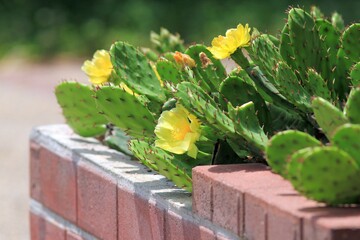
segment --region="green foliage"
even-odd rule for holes
[[[105,137],[104,141],[106,145],[107,145],[111,148],[115,149],[127,155],[131,156],[133,155],[131,151],[129,150],[128,146],[128,142],[129,142],[131,138],[125,132],[118,128],[115,127],[111,129],[111,130]]]
[[[110,50],[111,60],[114,67],[115,71],[122,81],[134,91],[135,93],[144,95],[150,99],[153,99],[159,102],[166,100],[164,89],[160,86],[160,82],[157,78],[155,73],[144,54],[131,45],[123,42],[117,42],[113,44]]]
[[[348,123],[348,120],[344,114],[336,107],[331,104],[331,103],[320,97],[316,97],[312,102],[312,108],[314,112],[315,117],[319,125],[321,126],[322,130],[329,139],[332,137],[338,127],[344,124]]]
[[[287,171],[286,167],[289,162],[292,155],[299,150],[309,147],[321,146],[322,144],[316,139],[308,134],[299,131],[293,130],[288,130],[279,133],[272,137],[268,144],[266,148],[266,157],[268,162],[272,168],[276,173],[280,174],[285,177],[287,177]]]
[[[101,114],[103,114],[108,120],[110,122],[130,135],[136,137],[140,138],[145,137],[151,137],[153,134],[155,126],[155,121],[154,117],[148,109],[148,108],[141,103],[135,96],[128,93],[124,90],[118,87],[113,87],[105,86],[96,91],[96,97],[97,107]]]
[[[106,125],[108,122],[106,118],[98,113],[98,111],[95,106],[96,105],[95,101],[93,97],[94,93],[90,87],[74,82],[63,82],[56,87],[55,92],[57,100],[63,111],[63,114],[66,119],[67,123],[75,132],[81,136],[86,137],[98,136],[104,134],[106,130]]]

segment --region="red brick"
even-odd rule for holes
[[[60,157],[54,153],[44,148],[42,148],[40,152],[40,176],[42,196],[41,200],[45,206],[57,213],[66,219],[76,223],[76,167],[75,163],[68,159]]]
[[[194,172],[192,176],[193,186],[193,194],[192,196],[193,200],[192,209],[193,207],[193,212],[206,219],[211,220],[212,220],[212,213],[213,209],[212,204],[212,183],[208,177],[200,171],[195,170],[198,168],[193,169]]]
[[[55,223],[50,222],[35,214],[31,213],[30,214],[30,222],[31,240],[66,240],[65,231],[65,229],[61,226]]]
[[[283,240],[292,239],[301,240],[301,223],[302,225],[301,219],[295,216],[283,211],[281,211],[275,208],[270,208],[267,212],[267,240]]]
[[[243,215],[243,208],[241,198],[242,200],[242,192],[237,191],[233,188],[229,187],[221,182],[213,182],[213,214],[212,221],[217,224],[231,231],[236,234],[243,233],[242,226],[240,230],[239,221],[243,221],[240,219]]]
[[[193,239],[200,240],[215,240],[216,238],[215,233],[211,230],[203,226],[196,225],[195,223],[182,219],[182,217],[172,212],[167,212],[165,216],[166,216],[165,225],[166,240],[195,240]]]
[[[246,236],[259,233],[256,227],[256,222],[261,221],[259,218],[258,213],[251,213],[254,211],[262,212],[266,216],[264,221],[265,223],[266,229],[264,229],[264,233],[269,240],[274,239],[278,240],[285,239],[301,239],[302,233],[302,224],[301,215],[298,215],[299,206],[313,206],[314,202],[306,200],[306,199],[298,195],[296,191],[291,187],[290,183],[284,180],[283,187],[270,189],[249,189],[245,194],[245,209],[247,209],[245,213],[245,228]],[[258,239],[264,239],[262,234]]]
[[[207,178],[205,179],[214,182],[219,182],[223,184],[243,192],[248,189],[261,188],[265,189],[283,187],[284,185],[284,181],[281,176],[271,173],[268,167],[262,164],[235,164],[231,165],[213,165],[196,167],[193,171],[193,175],[201,174]]]
[[[357,207],[332,208],[328,207],[314,207],[304,209],[308,214],[304,219],[304,239],[313,239],[315,238],[321,240],[329,239],[332,240],[345,240],[343,239],[355,240],[360,239],[360,209]]]
[[[164,239],[164,211],[160,209],[156,206],[143,199],[134,193],[122,188],[118,188],[118,216],[119,232],[118,239],[132,239],[136,240],[147,239],[151,240]]]
[[[40,239],[40,235],[45,226],[45,221],[37,215],[30,213],[30,236],[31,240],[35,240]]]
[[[80,162],[78,165],[77,179],[78,193],[78,225],[85,230],[99,238],[104,239],[117,239],[117,193],[116,180],[112,177],[86,162]]]
[[[40,154],[41,146],[33,141],[31,141],[30,144],[30,197],[38,201],[41,201],[41,196],[40,167]]]
[[[218,224],[223,227],[232,231],[236,234],[241,235],[244,233],[244,212],[243,193],[250,189],[265,189],[278,188],[282,187],[286,184],[281,177],[273,174],[269,171],[268,167],[262,164],[239,164],[235,165],[200,166],[193,169],[193,185],[194,191],[193,200],[194,212],[203,217],[210,215],[213,222]],[[195,192],[198,188],[202,191],[200,194]]]
[[[260,201],[256,198],[252,198],[247,195],[245,195],[244,203],[245,201],[244,210],[245,222],[244,231],[244,235],[246,239],[251,240],[265,240],[266,238],[267,219],[266,210],[266,206],[264,206],[264,203]]]
[[[66,236],[66,240],[82,240],[85,238],[83,238],[79,235],[75,233],[67,231]]]

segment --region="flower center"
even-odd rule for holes
[[[173,139],[176,140],[183,140],[185,137],[187,133],[191,131],[189,123],[188,122],[185,124],[181,124],[183,125],[179,126],[173,130],[172,135]]]

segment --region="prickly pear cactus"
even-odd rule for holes
[[[360,86],[360,62],[356,63],[351,69],[350,76],[352,85],[356,87]]]
[[[161,87],[160,82],[150,64],[144,54],[137,49],[131,45],[123,42],[117,42],[113,44],[110,50],[111,60],[114,67],[115,71],[122,81],[133,91],[138,94],[144,95],[150,99],[160,102],[164,102],[166,98],[164,89]]]
[[[357,87],[352,89],[349,95],[348,100],[345,106],[344,113],[351,123],[360,124],[360,87]]]
[[[95,99],[93,98],[94,92],[91,88],[82,84],[74,82],[63,82],[56,87],[55,92],[56,97],[58,102],[62,109],[64,117],[69,125],[75,132],[81,136],[86,137],[90,137],[102,135],[106,132],[106,124],[108,123],[107,119],[103,116],[99,114],[97,109]]]
[[[323,144],[316,139],[308,134],[299,131],[293,130],[288,130],[279,133],[272,137],[267,145],[266,150],[266,157],[268,162],[272,168],[273,171],[285,177],[287,176],[287,172],[286,166],[289,161],[291,157],[295,152],[304,148],[311,147],[321,146]]]
[[[146,142],[137,140],[131,140],[129,146],[134,155],[145,165],[161,174],[172,181],[178,186],[187,190],[190,192],[192,191],[192,185],[191,174],[192,168],[202,163],[201,161],[195,160],[191,158],[177,155],[171,154],[159,148],[153,146]]]
[[[340,110],[329,102],[322,98],[318,97],[312,100],[312,109],[313,109],[316,120],[321,127],[322,130],[329,139],[332,137],[338,127],[349,122],[349,121],[345,115],[343,114],[341,110]]]
[[[114,43],[109,51],[111,63],[107,64],[106,73],[112,65],[110,77],[100,85],[88,86],[72,83],[61,83],[56,90],[58,101],[70,126],[82,136],[102,136],[108,145],[129,155],[133,154],[145,165],[165,176],[179,186],[192,191],[191,170],[196,165],[216,163],[264,162],[266,158],[273,170],[291,181],[296,189],[310,198],[333,205],[356,202],[359,197],[359,182],[355,176],[359,174],[360,162],[357,152],[360,120],[359,55],[359,24],[355,23],[345,28],[341,16],[335,13],[329,21],[316,7],[309,13],[299,8],[291,8],[288,12],[287,21],[279,37],[268,34],[261,34],[257,29],[239,24],[236,29],[230,29],[225,36],[214,38],[211,48],[197,43],[186,49],[180,36],[161,28],[160,34],[150,33],[155,49],[136,48],[130,44],[119,41]],[[239,65],[227,74],[220,58],[229,56]],[[103,70],[100,65],[95,68],[99,74]],[[351,183],[345,184],[350,179]]]
[[[96,100],[100,113],[104,115],[110,122],[130,135],[134,137],[149,137],[153,136],[155,125],[155,121],[154,117],[151,113],[135,96],[128,93],[124,90],[118,87],[113,87],[105,86],[96,91]]]
[[[359,202],[360,192],[359,177],[360,171],[359,167],[351,156],[344,151],[335,147],[318,147],[312,149],[310,154],[305,157],[300,168],[299,175],[299,180],[301,183],[301,192],[313,199],[321,202],[325,202],[330,205],[353,203]]]

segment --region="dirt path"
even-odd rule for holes
[[[0,239],[13,240],[25,240],[30,239],[29,233],[28,212],[28,181],[29,177],[28,168],[28,137],[32,127],[40,125],[58,123],[64,122],[61,111],[57,105],[53,90],[58,83],[65,79],[74,79],[86,81],[86,77],[80,70],[81,63],[74,61],[64,61],[41,64],[31,64],[18,61],[13,61],[0,64]]]

